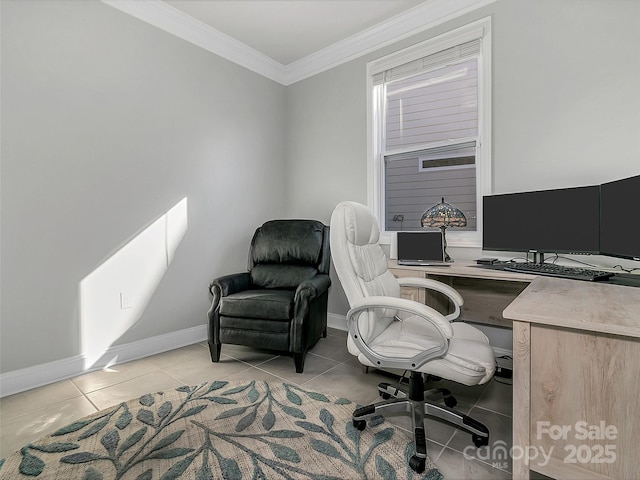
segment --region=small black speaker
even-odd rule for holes
[[[497,258],[482,258],[476,260],[477,264],[482,265],[491,265],[499,261],[498,260]]]

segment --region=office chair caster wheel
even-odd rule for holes
[[[444,397],[444,402],[446,406],[450,408],[454,408],[457,404],[457,400],[452,396],[446,396],[448,397]]]
[[[410,458],[409,463],[410,468],[413,470],[417,473],[422,473],[425,469],[425,458],[421,458],[414,455]]]
[[[479,448],[483,446],[487,446],[489,444],[489,440],[488,436],[481,436],[474,434],[472,434],[472,440],[475,446]]]
[[[391,395],[387,393],[381,392],[380,391],[380,395],[382,399],[387,400],[391,398]]]
[[[352,420],[352,423],[354,427],[361,431],[363,431],[366,427],[366,421],[364,420]]]

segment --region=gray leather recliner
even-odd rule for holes
[[[209,323],[208,339],[212,362],[219,362],[222,343],[227,343],[288,352],[294,357],[296,372],[302,373],[307,350],[327,334],[327,304],[330,281],[329,274],[330,260],[329,227],[316,220],[271,220],[257,229],[252,239],[249,254],[248,271],[224,276],[214,280],[208,287],[214,299],[208,313]]]

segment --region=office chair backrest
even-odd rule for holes
[[[330,234],[333,263],[350,305],[365,297],[372,296],[381,296],[400,297],[400,288],[396,279],[388,269],[387,259],[379,243],[379,228],[375,218],[367,207],[356,202],[344,201],[337,205],[331,217],[331,230]],[[371,334],[376,335],[391,323],[396,312],[389,309],[363,313],[369,315],[368,321],[360,323],[361,333],[366,338]]]

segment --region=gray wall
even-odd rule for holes
[[[353,200],[366,203],[367,185],[366,171],[367,167],[366,148],[366,95],[362,62],[354,61],[289,86],[286,91],[286,132],[285,136],[287,165],[288,213],[294,217],[312,217],[329,224],[332,211],[338,202],[344,200]],[[348,304],[343,290],[332,266],[330,273],[332,284],[329,295],[328,312],[344,316],[348,310]]]
[[[186,196],[188,203],[188,228],[141,317],[115,344],[121,344],[204,324],[210,299],[206,288],[213,277],[245,268],[249,240],[256,224],[285,214],[284,141],[284,87],[97,1],[2,1],[2,68],[1,287],[1,370],[5,372],[80,355],[79,283]],[[111,302],[119,302],[118,284],[109,292],[97,292]]]
[[[640,15],[640,2],[633,0],[508,0],[501,0],[477,11],[308,79],[287,88],[287,159],[296,165],[287,181],[290,185],[302,182],[309,170],[314,171],[313,182],[326,184],[324,194],[318,198],[308,196],[304,189],[289,188],[289,203],[299,211],[314,211],[326,219],[339,201],[348,199],[366,203],[366,62],[488,15],[492,16],[493,48],[492,84],[493,193],[595,184],[640,173],[640,50],[640,30],[637,26]],[[343,315],[348,308],[344,294],[334,281],[329,310]],[[474,259],[482,254],[479,248],[453,248],[448,249],[455,259]]]
[[[494,19],[494,67],[493,71],[494,119],[493,166],[494,192],[499,193],[536,188],[551,188],[598,183],[640,173],[640,91],[638,84],[640,77],[640,3],[636,0],[561,0],[538,0],[534,2],[520,0],[496,3]]]
[[[317,218],[328,223],[333,207],[344,198],[367,203],[365,62],[485,16],[493,16],[493,187],[494,193],[595,183],[640,173],[640,56],[639,3],[635,0],[501,0],[478,11],[285,88],[97,1],[64,1],[2,0],[1,326],[0,369],[5,372],[80,355],[80,282],[184,198],[188,198],[188,228],[141,317],[116,343],[126,343],[203,324],[209,299],[206,288],[211,278],[245,267],[248,238],[257,224],[278,216]],[[335,277],[328,311],[342,316],[348,305]],[[449,249],[456,259],[476,258],[480,249]]]

